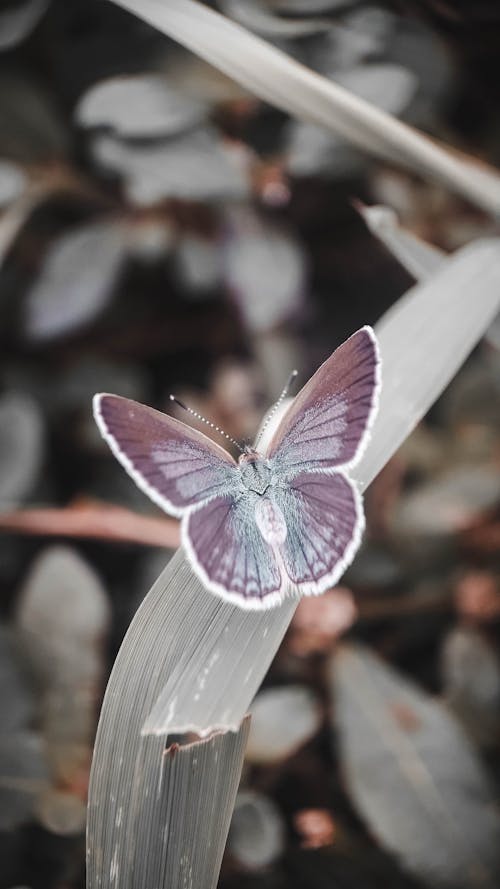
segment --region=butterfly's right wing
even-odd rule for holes
[[[287,527],[287,534],[280,546],[280,555],[285,572],[301,594],[316,595],[335,585],[352,560],[359,546],[364,525],[364,518],[360,494],[353,483],[341,472],[329,472],[316,471],[298,473],[289,483],[276,488],[274,494],[275,501],[282,513]]]
[[[363,327],[342,344],[317,371],[298,394],[282,419],[266,453],[280,473],[290,476],[305,470],[334,470],[342,466],[352,466],[358,461],[365,447],[377,407],[380,382],[380,360],[375,335],[371,328]]]
[[[94,416],[101,432],[114,454],[139,487],[155,502],[168,513],[179,516],[201,503],[219,495],[236,495],[240,486],[241,473],[231,455],[206,436],[169,416],[134,401],[116,395],[100,394],[94,397]]]

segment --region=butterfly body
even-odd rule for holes
[[[317,595],[336,583],[359,546],[364,523],[361,496],[347,474],[364,449],[376,409],[379,384],[379,357],[372,329],[364,327],[338,348],[304,387],[288,409],[264,453],[246,447],[238,462],[225,450],[198,431],[152,409],[113,395],[96,395],[93,405],[98,426],[114,453],[141,488],[166,511],[181,517],[182,544],[194,569],[209,590],[245,608],[263,608],[278,605],[289,591]]]

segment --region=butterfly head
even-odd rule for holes
[[[241,465],[257,461],[257,460],[262,459],[262,455],[254,448],[251,445],[245,444],[241,456],[239,457],[239,461],[240,465]]]

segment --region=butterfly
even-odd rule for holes
[[[291,403],[263,454],[247,446],[237,461],[225,449],[195,429],[159,411],[119,396],[98,393],[94,398],[94,416],[102,434],[115,455],[139,487],[166,512],[181,518],[181,538],[188,560],[206,588],[247,610],[278,606],[289,592],[316,596],[335,584],[352,560],[360,544],[365,523],[361,495],[346,473],[356,464],[364,450],[377,409],[380,380],[380,360],[374,331],[366,326],[357,331],[324,362]]]

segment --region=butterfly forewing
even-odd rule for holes
[[[114,453],[140,488],[165,510],[178,516],[189,508],[220,494],[237,493],[240,473],[236,463],[230,454],[201,433],[166,415],[134,401],[117,396],[102,394],[94,397],[94,413],[101,432]]]
[[[261,608],[276,604],[281,598],[282,579],[273,550],[264,540],[256,525],[253,502],[244,497],[238,499],[220,496],[191,512],[183,520],[183,542],[195,568],[209,587],[224,597],[237,602],[246,608]]]
[[[287,521],[287,536],[279,548],[285,570],[291,582],[299,587],[299,592],[318,594],[335,584],[353,557],[359,543],[364,524],[361,499],[353,485],[342,473],[303,472],[296,475],[289,484],[276,490],[276,500]]]
[[[353,464],[361,454],[376,407],[378,392],[379,364],[377,347],[374,335],[370,328],[364,327],[344,342],[318,370],[299,393],[281,422],[268,450],[267,457],[274,458],[277,471],[290,475],[309,469],[328,469]]]

